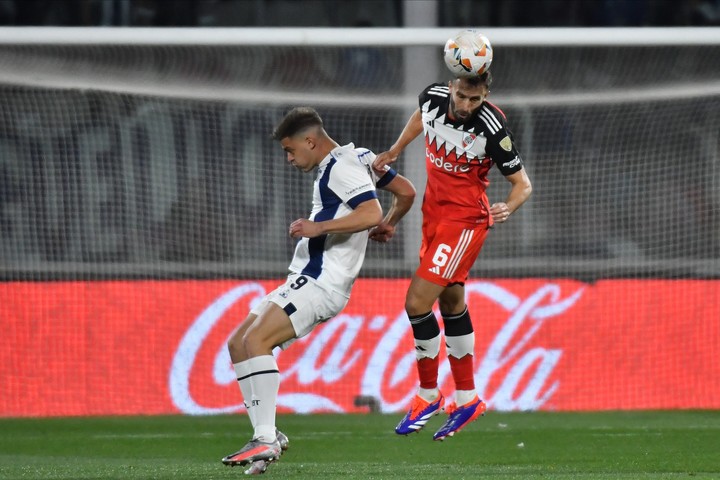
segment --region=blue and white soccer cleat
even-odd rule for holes
[[[472,421],[485,414],[487,408],[485,403],[476,395],[473,400],[462,406],[458,407],[453,403],[449,405],[446,409],[449,415],[448,419],[434,435],[432,439],[442,441],[447,437],[452,436],[461,430]]]
[[[406,435],[410,433],[417,432],[422,429],[431,417],[438,414],[443,407],[445,400],[441,392],[434,402],[428,402],[418,395],[414,397],[409,411],[396,427],[395,432],[400,435]]]

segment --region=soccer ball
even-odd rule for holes
[[[493,51],[490,43],[487,37],[474,30],[465,30],[460,32],[454,37],[447,41],[444,48],[444,61],[450,71],[457,77],[470,77],[482,75],[489,69],[493,58]]]

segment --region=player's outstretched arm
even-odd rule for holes
[[[521,170],[505,177],[511,184],[511,188],[505,202],[499,202],[492,205],[490,209],[490,214],[492,215],[494,222],[501,223],[506,221],[512,213],[518,209],[529,197],[532,191],[532,186],[529,177],[523,167]]]
[[[291,223],[289,229],[289,235],[293,238],[304,237],[313,238],[324,234],[343,233],[354,233],[369,229],[379,224],[382,219],[382,207],[377,199],[373,199],[362,202],[351,213],[343,217],[319,222],[315,222],[304,218],[298,219]]]
[[[416,191],[413,184],[404,176],[397,174],[394,179],[381,189],[391,192],[393,195],[392,205],[383,219],[380,223],[370,231],[370,239],[382,243],[389,241],[395,233],[395,227],[399,221],[403,218],[413,205],[416,195]]]
[[[398,138],[388,151],[378,154],[373,163],[373,168],[378,174],[382,175],[385,166],[395,162],[404,149],[423,131],[422,116],[419,107],[410,117],[403,130]]]

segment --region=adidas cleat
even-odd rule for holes
[[[222,459],[222,463],[229,466],[245,465],[262,460],[269,463],[278,459],[282,453],[282,449],[277,437],[274,441],[269,443],[263,442],[258,439],[253,439],[249,442],[239,451],[227,456]]]
[[[487,408],[485,403],[476,396],[473,400],[458,408],[453,402],[446,410],[449,415],[448,419],[434,435],[432,440],[443,440],[447,437],[452,436],[461,430],[472,421],[485,414]]]
[[[406,435],[410,433],[417,432],[422,429],[431,417],[438,414],[444,405],[444,398],[441,392],[437,399],[431,403],[428,402],[418,395],[414,397],[409,411],[396,427],[395,432],[400,435]]]

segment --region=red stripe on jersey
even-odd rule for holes
[[[486,100],[485,101],[484,103],[491,107],[495,110],[502,115],[503,119],[507,120],[506,119],[506,116],[502,110],[498,107],[490,102]]]

